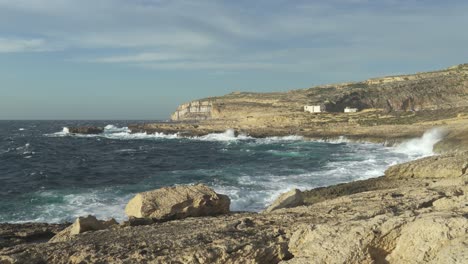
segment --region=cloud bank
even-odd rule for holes
[[[423,5],[420,1],[383,0],[377,2],[361,0],[303,1],[260,0],[256,1],[229,1],[103,0],[99,1],[83,0],[0,0],[0,53],[48,52],[65,51],[66,59],[77,63],[120,64],[132,67],[160,70],[216,70],[239,71],[248,70],[304,72],[332,68],[343,69],[342,65],[361,65],[371,67],[379,62],[397,63],[402,60],[425,62],[429,56],[434,59],[452,56],[464,49],[468,41],[468,35],[462,33],[464,25],[468,25],[468,4],[462,1],[425,1]]]

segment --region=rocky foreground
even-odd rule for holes
[[[226,213],[227,197],[215,193],[203,186],[168,188],[138,195],[127,205],[127,214],[139,216],[121,224],[97,220],[93,217],[81,218],[69,227],[54,225],[36,224],[36,231],[31,231],[32,225],[2,225],[0,233],[0,263],[468,263],[468,163],[468,151],[430,157],[389,168],[383,177],[322,188],[302,192],[295,190],[283,195],[264,213]],[[166,202],[176,200],[172,207]],[[50,241],[51,233],[57,233]],[[218,216],[204,216],[213,213]],[[185,218],[191,214],[198,216]]]

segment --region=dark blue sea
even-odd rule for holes
[[[388,166],[432,154],[432,146],[438,139],[437,133],[431,132],[418,139],[411,140],[396,147],[387,147],[382,144],[352,143],[343,138],[331,142],[309,141],[299,136],[277,137],[257,139],[244,135],[234,136],[234,131],[194,138],[184,138],[177,135],[151,134],[131,134],[126,126],[136,121],[0,121],[0,222],[59,222],[70,221],[77,217],[92,214],[104,219],[113,217],[120,221],[125,219],[124,208],[129,199],[136,193],[166,186],[185,184],[204,183],[214,188],[217,192],[226,194],[232,199],[231,210],[250,211],[260,211],[281,193],[293,188],[306,189],[380,176]],[[96,125],[106,127],[104,135],[69,135],[66,126]]]

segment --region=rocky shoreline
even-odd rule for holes
[[[433,147],[437,155],[390,167],[381,177],[304,191],[292,190],[279,197],[268,209],[261,213],[229,212],[229,198],[198,185],[175,188],[165,188],[137,195],[127,206],[128,221],[121,223],[99,220],[91,216],[80,218],[73,223],[59,225],[39,223],[13,224],[0,224],[0,264],[21,263],[289,263],[468,263],[468,141],[468,65],[464,64],[436,72],[378,78],[356,83],[329,85],[283,93],[235,93],[220,97],[203,99],[181,105],[171,117],[177,121],[134,125],[128,126],[132,133],[153,133],[178,134],[182,136],[201,136],[233,129],[236,133],[259,137],[298,135],[311,139],[331,140],[342,137],[352,141],[375,142],[391,145],[410,138],[421,137],[427,130],[438,127],[445,129],[444,138]],[[312,114],[303,112],[304,105],[323,103],[335,112]],[[70,133],[103,133],[103,127],[69,128]],[[355,113],[337,113],[348,105],[362,110]]]
[[[178,202],[181,206],[163,205],[160,209],[171,208],[171,212],[187,212],[175,218],[167,214],[144,214],[125,223],[105,225],[97,220],[78,219],[73,225],[31,224],[10,225],[5,223],[0,226],[0,263],[238,263],[466,263],[468,259],[466,250],[468,243],[468,151],[425,158],[391,167],[382,177],[315,189],[303,192],[293,191],[280,197],[271,208],[261,213],[241,213],[213,210],[219,206],[209,201],[218,197],[203,187],[201,200],[191,199],[192,203],[188,204],[182,200]],[[165,189],[158,195],[143,196],[154,203],[155,199],[160,199],[157,204],[171,203],[183,189]],[[136,205],[151,211],[140,200],[132,202],[132,209]],[[206,214],[197,214],[195,209],[204,206],[210,210],[201,209]],[[76,229],[77,222],[81,224],[81,230],[71,234],[69,230]],[[156,221],[152,217],[167,216],[164,221]]]

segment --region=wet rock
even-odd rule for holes
[[[230,199],[224,195],[218,194],[205,185],[200,184],[192,186],[185,186],[167,187],[151,191],[140,193],[130,200],[125,209],[126,214],[130,217],[143,218],[151,218],[160,221],[179,219],[189,217],[208,216],[212,216],[229,213]]]
[[[68,127],[69,133],[76,134],[100,134],[104,132],[104,128],[100,127],[92,126],[85,126],[81,127]]]
[[[276,210],[284,208],[289,208],[298,206],[303,205],[304,201],[303,195],[301,191],[297,189],[294,189],[290,191],[282,194],[263,212],[267,212],[266,213]]]

